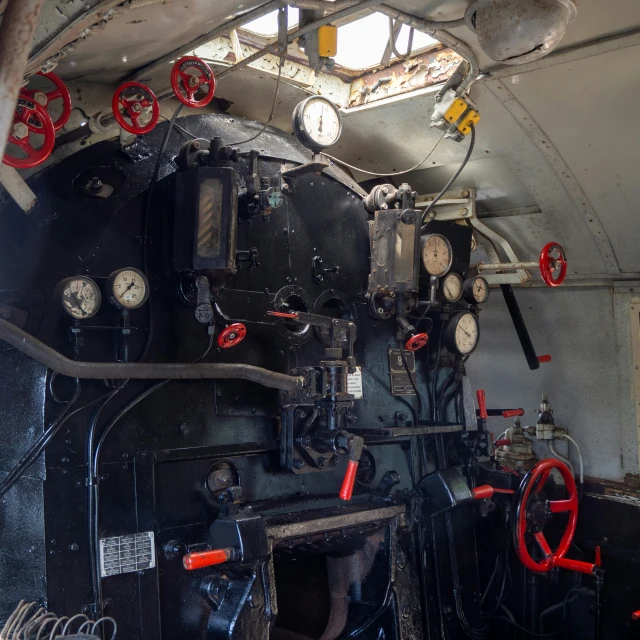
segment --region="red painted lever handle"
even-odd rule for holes
[[[339,494],[340,500],[349,501],[352,497],[359,461],[349,460],[347,468]]]
[[[524,415],[524,410],[520,408],[521,409],[516,409],[506,410],[502,412],[503,419],[504,418],[508,418],[522,416]]]
[[[506,446],[510,446],[511,444],[511,440],[509,439],[500,439],[498,440],[497,440],[493,443],[495,447]]]
[[[635,621],[640,620],[640,610],[636,611],[631,614],[632,621],[633,619]]]
[[[484,499],[491,498],[495,493],[510,494],[514,494],[514,490],[508,489],[495,488],[490,485],[482,485],[477,487],[476,487],[471,490],[473,499]]]
[[[545,355],[536,356],[539,363],[546,363],[551,362],[552,358],[552,356],[547,354]]]
[[[484,390],[481,389],[476,392],[479,409],[480,417],[483,420],[487,420],[488,416],[486,406],[486,399]]]
[[[211,566],[223,563],[234,557],[236,551],[232,548],[226,548],[224,549],[220,549],[198,552],[188,553],[183,558],[183,565],[186,570],[194,570]]]

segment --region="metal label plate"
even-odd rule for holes
[[[100,540],[100,561],[101,577],[105,577],[144,570],[155,567],[155,546],[154,533],[150,531],[141,533],[129,535],[106,538]]]

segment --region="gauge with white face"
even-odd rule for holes
[[[137,269],[133,268],[125,268],[114,271],[109,277],[107,283],[110,302],[120,309],[132,310],[141,307],[147,301],[149,293],[149,284],[145,275]]]
[[[83,320],[93,317],[99,310],[101,302],[101,294],[97,284],[92,279],[82,276],[75,276],[64,279],[56,286],[55,295],[59,307],[74,319]]]
[[[473,352],[478,343],[479,337],[479,326],[477,318],[472,312],[462,312],[453,316],[446,327],[443,336],[447,348],[453,353],[464,356],[468,355]]]
[[[293,113],[293,130],[300,142],[314,152],[335,145],[341,134],[341,119],[338,107],[325,97],[313,96],[306,99],[297,105]]]
[[[450,273],[443,279],[442,286],[442,291],[445,298],[448,302],[452,303],[456,302],[461,298],[463,290],[463,282],[461,277],[455,273]]]
[[[440,277],[445,275],[451,266],[453,254],[451,246],[449,242],[444,236],[437,234],[432,234],[425,237],[422,246],[422,259],[423,265],[427,272],[431,275]]]
[[[478,277],[469,278],[464,282],[463,289],[463,294],[466,301],[472,304],[481,304],[487,302],[489,295],[489,286],[487,281],[483,277],[477,276]]]

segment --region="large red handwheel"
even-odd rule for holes
[[[63,81],[55,73],[44,73],[40,72],[36,75],[49,79],[55,86],[54,90],[46,91],[38,89],[23,89],[21,92],[28,96],[46,110],[51,118],[51,111],[50,106],[53,101],[58,100],[62,100],[62,112],[58,118],[52,122],[56,131],[62,128],[68,121],[72,111],[71,98],[69,92]]]
[[[140,135],[150,132],[156,125],[159,119],[159,104],[157,98],[150,88],[141,83],[131,81],[121,85],[114,94],[112,101],[112,110],[117,123],[125,130],[133,134]],[[141,123],[141,117],[149,107],[151,111],[150,119],[145,123]],[[130,122],[124,119],[129,118]]]
[[[516,494],[516,508],[513,512],[513,536],[515,549],[521,562],[529,569],[536,572],[547,572],[557,566],[578,570],[583,570],[575,565],[588,565],[570,560],[563,560],[572,543],[576,528],[578,511],[578,494],[574,478],[566,464],[556,459],[544,459],[533,466],[525,476]],[[556,550],[552,551],[544,535],[543,528],[555,513],[568,513],[569,518],[562,538]],[[563,478],[568,496],[565,500],[548,500],[542,491],[552,469],[557,469]],[[538,545],[543,557],[537,562],[530,554],[526,544],[532,537]]]
[[[34,167],[45,161],[52,152],[55,141],[55,129],[50,117],[45,109],[28,96],[20,93],[17,103],[12,126],[7,143],[19,148],[26,157],[13,156],[10,147],[6,150],[3,160],[5,164],[18,169],[25,169]],[[38,134],[44,137],[42,144],[37,149],[32,145],[31,134]]]
[[[422,348],[427,345],[428,339],[428,335],[425,333],[417,333],[410,337],[405,344],[405,349],[408,351],[414,352]]]
[[[565,278],[567,270],[567,261],[565,252],[562,246],[555,242],[549,242],[542,249],[539,260],[539,266],[541,275],[543,280],[547,286],[554,287],[559,286]],[[558,274],[554,276],[554,272],[559,269]],[[555,251],[558,255],[556,256],[552,255]]]
[[[234,323],[229,325],[223,330],[220,333],[217,340],[218,346],[222,348],[230,348],[235,346],[241,342],[246,336],[247,330],[244,324],[240,323]]]
[[[194,56],[187,56],[180,59],[174,64],[171,74],[171,86],[176,96],[184,105],[196,108],[203,107],[210,103],[214,96],[216,85],[214,75],[210,67],[202,60]],[[196,100],[195,95],[205,84],[207,88],[205,96],[201,100]]]

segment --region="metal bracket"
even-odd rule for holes
[[[443,221],[450,221],[467,220],[474,229],[493,243],[499,245],[507,256],[510,262],[517,263],[522,262],[518,257],[508,241],[479,220],[476,213],[476,189],[465,189],[460,191],[453,191],[445,193],[442,199],[437,202],[435,207],[429,212],[427,220],[423,220],[425,223],[432,219]],[[511,273],[482,274],[489,284],[519,284],[527,282],[531,279],[530,273],[524,269],[519,269]],[[417,197],[415,205],[416,209],[426,209],[434,199],[435,195],[423,195]]]

